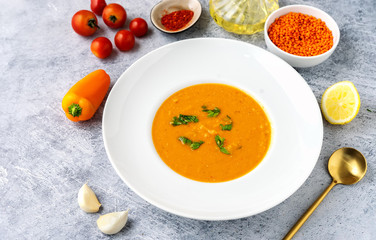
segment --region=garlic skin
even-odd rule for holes
[[[91,188],[85,183],[80,189],[78,193],[78,203],[81,209],[86,212],[89,213],[93,213],[98,212],[101,205],[98,200],[95,194]]]
[[[120,212],[114,212],[103,215],[98,218],[97,223],[98,228],[104,233],[109,235],[118,233],[125,225],[127,221],[128,217],[128,210]]]

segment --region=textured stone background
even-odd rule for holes
[[[45,0],[36,1],[18,0],[0,0],[0,155],[0,239],[104,239],[111,238],[132,239],[281,239],[288,230],[321,192],[331,181],[326,169],[328,157],[337,148],[347,146],[358,148],[368,158],[368,173],[361,182],[352,186],[336,186],[313,215],[296,235],[296,239],[376,239],[375,150],[376,87],[376,14],[376,0],[327,1],[323,0],[297,1],[280,1],[281,6],[299,3],[316,6],[330,14],[338,22],[341,32],[341,39],[337,49],[329,60],[318,66],[298,71],[305,78],[319,101],[324,90],[333,83],[343,80],[350,80],[354,82],[361,96],[362,105],[359,113],[353,122],[344,126],[333,126],[324,121],[324,142],[321,154],[311,175],[299,190],[281,204],[261,214],[238,220],[212,222],[187,219],[167,213],[151,205],[139,197],[124,184],[116,174],[107,158],[102,140],[101,127],[103,104],[92,120],[82,123],[75,124],[66,119],[60,107],[62,98],[71,85],[93,70],[103,68],[110,74],[113,85],[122,72],[143,55],[163,45],[183,39],[202,37],[217,37],[241,40],[265,48],[263,33],[246,36],[240,36],[226,32],[217,26],[209,15],[208,0],[201,0],[203,12],[199,22],[191,29],[181,34],[167,35],[156,30],[149,21],[151,7],[160,0],[113,1],[122,3],[128,13],[127,27],[131,18],[142,17],[150,23],[148,36],[136,40],[137,44],[132,51],[125,53],[115,51],[108,60],[100,60],[93,56],[89,49],[91,41],[96,37],[103,35],[112,39],[116,31],[110,30],[99,20],[103,28],[95,36],[84,38],[74,33],[70,23],[72,15],[80,9],[89,9],[90,0],[59,1]],[[103,205],[100,214],[130,208],[130,220],[120,233],[110,238],[97,229],[95,222],[99,214],[86,214],[78,208],[76,197],[78,190],[87,180]]]

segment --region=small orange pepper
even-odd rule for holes
[[[104,98],[109,88],[110,84],[110,77],[104,70],[100,69],[89,74],[83,78],[74,85],[71,88],[64,97],[62,101],[62,107],[68,119],[75,122],[80,121],[84,121],[89,119],[93,117],[94,113],[96,112]]]

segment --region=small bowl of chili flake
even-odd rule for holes
[[[340,37],[340,32],[337,23],[325,12],[317,8],[304,5],[291,5],[281,8],[273,12],[268,18],[265,23],[265,40],[268,50],[281,58],[294,67],[298,67],[302,68],[315,66],[323,62],[331,56],[338,44]]]
[[[154,6],[151,12],[151,21],[156,28],[163,32],[170,33],[178,33],[188,29],[196,23],[201,15],[202,9],[200,2],[197,0],[178,0],[180,1],[172,0],[163,0]]]

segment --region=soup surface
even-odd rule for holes
[[[253,98],[237,88],[222,84],[198,84],[183,89],[175,93],[165,100],[157,112],[153,121],[152,132],[153,143],[160,157],[169,167],[182,176],[195,180],[205,182],[222,182],[232,180],[247,174],[259,164],[267,153],[271,139],[271,126],[267,116],[262,107]]]

